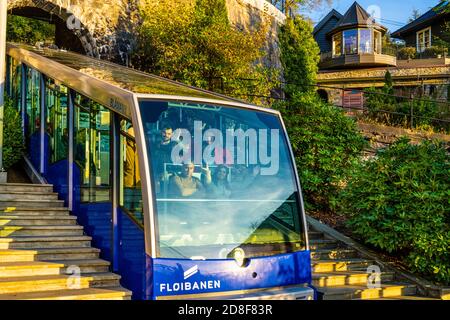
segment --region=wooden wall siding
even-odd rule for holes
[[[430,24],[424,25],[419,28],[409,32],[403,35],[402,38],[405,42],[407,47],[412,47],[417,48],[417,39],[416,35],[417,31],[419,31],[431,26],[432,30],[432,46],[433,44],[433,38],[442,36],[442,35],[444,28],[445,20],[437,20]]]
[[[326,34],[334,28],[338,21],[337,17],[331,17],[328,22],[326,22],[324,26],[316,33],[314,37],[319,46],[321,53],[329,52],[332,51],[332,44],[331,39],[327,39]]]
[[[320,63],[320,68],[323,69],[342,67],[365,66],[397,66],[397,58],[389,55],[379,54],[359,54],[357,55],[347,55],[337,58],[327,60]]]

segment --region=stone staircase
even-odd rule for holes
[[[104,260],[99,259],[100,250],[91,247],[91,237],[84,235],[83,227],[77,225],[76,217],[70,215],[68,209],[63,207],[63,201],[59,200],[51,185],[15,184],[0,184],[0,300],[27,299],[51,300],[55,299],[64,300],[89,300],[93,299],[120,300],[131,299],[131,292],[121,287],[119,282],[120,276],[109,272],[110,263]]]
[[[350,300],[373,299],[391,300],[403,299],[412,300],[423,299],[425,300],[430,298],[420,296],[416,285],[409,282],[394,272],[385,270],[381,266],[379,275],[380,282],[378,287],[373,286],[373,282],[368,281],[372,271],[367,268],[377,264],[372,260],[364,258],[359,252],[347,245],[328,236],[324,233],[316,230],[309,225],[309,236],[310,242],[313,274],[312,278],[313,284],[318,290],[320,298],[324,300]]]

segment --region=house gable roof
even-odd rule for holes
[[[338,10],[332,9],[315,27],[313,31],[313,33],[314,35],[322,29],[330,19],[334,17],[338,19],[339,20],[344,16],[337,11]]]
[[[416,30],[422,27],[426,24],[430,22],[443,15],[442,9],[449,4],[449,1],[445,1],[440,3],[415,20],[409,23],[408,24],[392,33],[391,36],[397,38],[401,38],[405,34]]]

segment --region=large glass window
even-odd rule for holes
[[[359,53],[362,54],[369,54],[373,53],[372,42],[373,44],[372,37],[372,30],[368,29],[359,29]]]
[[[378,54],[381,54],[382,52],[382,36],[381,32],[374,30],[374,52]]]
[[[104,107],[83,96],[77,94],[75,99],[74,130],[74,159],[80,171],[80,189],[82,202],[99,202],[110,201],[111,190],[110,189],[111,183],[110,178],[111,174],[110,169],[110,132],[111,128],[110,121],[110,111]]]
[[[134,128],[130,122],[122,119],[120,126],[121,127],[120,136],[120,159],[119,163],[120,177],[120,204],[139,224],[143,225],[141,181],[138,158],[137,146],[135,140]]]
[[[140,108],[151,162],[153,181],[156,197],[160,257],[222,259],[233,258],[236,252],[243,250],[247,257],[264,256],[304,250],[304,244],[298,206],[298,191],[295,184],[293,166],[280,122],[276,116],[267,113],[209,105],[163,102],[140,102]]]
[[[340,56],[342,53],[342,34],[340,31],[340,33],[333,35],[333,56],[336,57]]]
[[[345,30],[343,33],[345,54],[357,54],[358,52],[358,30],[356,29],[353,29],[349,30]]]
[[[28,137],[39,131],[40,127],[40,73],[32,68],[27,68],[27,88],[26,111],[26,115],[25,124],[27,131],[27,135]]]
[[[431,28],[428,28],[417,32],[417,51],[420,53],[424,52],[427,48],[431,47]]]
[[[67,159],[68,155],[68,120],[67,116],[68,104],[68,88],[58,83],[51,79],[46,79],[46,133],[49,138],[49,157],[51,164],[64,159]]]

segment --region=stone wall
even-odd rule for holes
[[[419,85],[424,83],[433,84],[444,84],[449,83],[450,75],[450,65],[443,66],[414,67],[408,68],[383,68],[361,69],[357,69],[337,71],[325,71],[319,72],[317,79],[319,85],[335,86],[341,88],[364,88],[373,86],[378,87],[382,87],[384,84],[384,78],[387,71],[391,73],[393,79],[396,85],[401,86],[410,86]]]
[[[267,37],[265,50],[267,54],[265,55],[264,62],[267,65],[281,69],[280,54],[280,49],[278,45],[278,28],[280,24],[284,23],[286,16],[265,0],[226,0],[228,11],[229,20],[235,27],[241,30],[250,31],[255,30],[255,28],[263,22],[269,24],[269,30]]]
[[[138,0],[8,0],[8,10],[19,10],[23,8],[36,8],[48,13],[53,17],[59,18],[61,22],[57,28],[64,26],[79,39],[86,55],[113,60],[126,64],[128,59],[128,55],[133,45],[134,29],[139,22],[139,18],[136,12]],[[281,12],[265,0],[226,0],[230,22],[237,27],[250,30],[263,20],[268,21],[271,27],[268,36],[266,61],[272,65],[279,66],[279,54],[277,44],[277,25],[284,22],[285,17]]]

